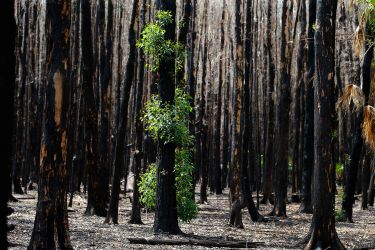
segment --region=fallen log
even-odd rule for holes
[[[190,245],[208,247],[215,247],[238,248],[255,248],[264,243],[262,242],[236,241],[219,240],[212,240],[190,239],[192,238],[186,239],[177,239],[145,238],[128,238],[129,242],[132,244],[158,245]]]

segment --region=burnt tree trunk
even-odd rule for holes
[[[91,215],[106,216],[106,188],[103,176],[101,176],[103,165],[99,163],[98,126],[98,105],[97,98],[95,98],[95,90],[94,77],[93,56],[92,35],[91,28],[84,28],[87,27],[91,27],[91,0],[85,0],[81,2],[82,19],[81,42],[81,48],[83,68],[82,77],[83,90],[85,101],[85,143],[86,160],[88,175],[88,185],[87,189],[88,193],[88,200],[85,215]]]
[[[3,185],[0,196],[0,235],[1,249],[7,249],[7,236],[6,232],[7,218],[7,201],[11,194],[11,184],[10,177],[11,165],[12,143],[14,113],[13,113],[15,81],[15,66],[16,62],[15,57],[16,25],[14,17],[14,0],[10,0],[6,1],[1,1],[0,6],[0,19],[1,29],[6,35],[3,40],[2,51],[0,54],[0,70],[1,92],[3,95],[1,107],[5,125],[2,130],[2,145],[1,155],[2,163],[2,172],[0,176],[0,181]]]
[[[113,167],[112,180],[111,182],[112,186],[110,199],[109,206],[105,223],[111,223],[118,224],[118,211],[120,188],[120,183],[121,173],[125,163],[125,144],[126,130],[128,123],[128,107],[130,94],[131,90],[131,86],[134,79],[134,70],[136,58],[136,21],[138,18],[136,10],[138,8],[133,8],[131,17],[128,40],[130,48],[129,51],[129,56],[126,67],[126,73],[125,84],[123,93],[124,95],[121,102],[120,109],[120,118],[118,130],[118,138],[116,139],[115,154],[114,152]]]
[[[288,184],[288,152],[289,130],[289,115],[291,99],[290,96],[290,71],[291,55],[289,46],[289,42],[291,38],[290,31],[289,22],[291,10],[292,7],[286,3],[290,1],[283,0],[282,4],[281,35],[280,62],[280,66],[279,91],[278,95],[275,115],[276,127],[276,147],[275,154],[276,158],[275,165],[275,200],[272,214],[276,216],[285,217],[286,213],[287,190]]]
[[[347,167],[345,177],[344,196],[342,204],[342,210],[344,213],[345,219],[349,222],[353,222],[352,216],[353,214],[353,205],[355,201],[354,197],[357,180],[357,175],[360,164],[361,157],[361,153],[364,148],[364,143],[362,135],[363,113],[363,107],[358,112],[354,114],[355,129],[354,134],[354,142],[352,150],[350,156],[350,161]],[[365,97],[365,106],[368,105],[369,98],[371,85],[371,65],[373,57],[374,51],[373,46],[371,46],[366,42],[364,59],[362,69],[363,78],[362,87],[363,93]],[[368,27],[368,35],[371,35]]]
[[[181,234],[181,231],[178,225],[175,177],[174,171],[175,163],[175,151],[176,147],[175,143],[166,141],[159,139],[158,144],[158,149],[159,155],[157,173],[157,184],[156,209],[153,229],[155,233]],[[175,78],[174,74],[175,70],[175,61],[171,59],[162,58],[159,65],[158,74],[159,78],[158,89],[161,101],[161,105],[173,104],[175,92]],[[173,0],[160,0],[159,5],[159,9],[165,11],[170,11],[173,20],[171,24],[166,25],[165,39],[175,42],[176,38],[175,30],[176,28],[176,2]]]
[[[367,192],[369,187],[371,175],[370,167],[371,163],[371,154],[367,148],[366,147],[364,159],[361,171],[362,171],[361,190],[362,195],[361,206],[362,210],[366,210],[368,207],[368,194]]]
[[[335,101],[333,97],[335,92],[334,79],[335,53],[335,27],[337,0],[317,0],[317,7],[315,41],[315,49],[316,81],[314,95],[315,99],[314,108],[314,119],[315,123],[314,134],[314,149],[315,157],[314,180],[314,201],[313,216],[309,235],[309,239],[305,249],[314,249],[318,248],[325,249],[329,248],[336,249],[345,249],[338,237],[336,232],[335,225],[334,203],[335,197],[335,166],[333,161],[334,141],[332,135],[335,129],[334,125],[335,109]]]
[[[273,95],[275,92],[275,62],[272,54],[274,45],[272,39],[272,30],[273,4],[270,0],[268,4],[267,17],[267,51],[268,62],[267,77],[267,94],[266,98],[268,103],[268,112],[266,132],[266,137],[265,156],[264,160],[263,183],[263,188],[262,186],[263,196],[262,203],[266,204],[270,201],[270,197],[272,193],[272,175],[274,168],[274,119],[275,115],[274,113],[275,105]]]
[[[299,34],[297,51],[296,66],[296,72],[298,72],[296,79],[296,83],[294,97],[294,110],[293,133],[294,138],[293,159],[293,166],[295,171],[292,176],[292,190],[293,194],[300,191],[299,184],[299,175],[301,167],[301,162],[302,147],[304,139],[301,135],[303,132],[303,127],[304,113],[303,111],[304,103],[303,99],[305,86],[304,81],[305,81],[304,74],[300,73],[305,71],[306,59],[306,5],[305,1],[299,1],[299,5],[297,13],[300,14],[296,18],[296,23],[298,19],[299,25]]]
[[[229,225],[243,229],[243,225],[241,211],[241,156],[242,137],[241,124],[242,104],[243,90],[243,75],[244,71],[243,62],[243,35],[241,21],[243,17],[243,9],[241,0],[236,0],[235,3],[236,16],[235,21],[235,46],[236,50],[235,65],[235,69],[233,102],[232,125],[232,149],[231,172],[230,195],[230,200],[231,208]]]
[[[315,65],[315,58],[314,33],[315,33],[313,25],[315,24],[316,16],[316,0],[309,0],[308,5],[308,10],[309,16],[308,16],[307,39],[306,43],[307,45],[307,63],[306,67],[307,71],[306,75],[305,96],[304,136],[303,151],[302,184],[301,206],[298,210],[302,213],[312,213],[311,195],[311,185],[313,169],[314,157],[314,87]]]
[[[221,20],[222,20],[221,26],[220,49],[221,56],[220,60],[219,71],[219,76],[218,91],[215,98],[217,107],[216,108],[216,115],[214,123],[213,147],[214,149],[213,155],[214,167],[215,167],[214,171],[214,187],[216,195],[222,194],[222,170],[221,166],[222,164],[220,154],[220,145],[221,125],[222,117],[221,113],[222,107],[222,87],[224,83],[224,58],[223,53],[224,55],[225,37],[225,10],[226,0],[223,0],[223,8]]]
[[[199,161],[199,164],[201,176],[200,197],[200,203],[202,204],[207,203],[208,199],[207,198],[208,171],[208,165],[207,148],[208,142],[207,140],[208,136],[208,132],[207,115],[205,112],[207,101],[207,93],[206,89],[208,88],[207,79],[208,76],[205,73],[207,69],[208,61],[208,52],[207,43],[208,39],[205,33],[202,43],[203,48],[202,49],[202,72],[203,72],[201,80],[200,97],[201,98],[200,103],[199,117],[197,129],[199,138],[198,141],[199,152],[196,160]],[[208,24],[208,0],[206,0],[204,4],[204,23],[202,28],[206,34]]]
[[[138,185],[140,180],[140,173],[142,169],[142,161],[144,153],[142,149],[143,143],[143,124],[141,120],[142,116],[143,93],[144,71],[145,67],[144,54],[142,50],[138,49],[137,69],[136,96],[134,105],[135,113],[135,132],[136,136],[135,143],[136,144],[134,156],[134,172],[133,191],[132,208],[131,217],[129,223],[134,224],[143,224],[141,218],[141,212],[140,197]],[[143,4],[138,0],[133,1],[133,8],[137,9],[136,11],[140,17],[137,25],[139,31],[141,28],[144,24],[145,18],[145,0],[143,0]],[[140,11],[142,7],[142,13]]]
[[[22,165],[22,154],[23,156],[22,148],[24,137],[24,129],[25,131],[24,122],[24,112],[25,100],[27,69],[27,38],[29,34],[28,28],[29,16],[29,9],[30,1],[26,1],[19,3],[18,33],[17,36],[17,60],[18,66],[17,71],[18,78],[16,94],[17,95],[16,102],[17,119],[16,123],[15,144],[15,158],[13,166],[12,173],[13,192],[19,194],[23,194],[20,178]]]
[[[67,133],[66,129],[67,121],[67,111],[69,97],[71,88],[69,81],[70,64],[69,66],[70,24],[71,13],[70,12],[71,2],[67,0],[46,1],[46,23],[49,28],[48,34],[50,39],[48,50],[47,71],[43,126],[43,133],[41,151],[41,159],[37,209],[32,236],[29,244],[28,249],[57,249],[56,243],[60,249],[73,249],[70,243],[68,219],[66,199],[67,179],[67,167],[66,163],[67,147]]]

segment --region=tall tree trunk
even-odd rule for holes
[[[208,40],[207,36],[208,18],[208,0],[204,1],[204,14],[202,32],[207,33],[203,36],[201,45],[202,47],[202,70],[200,94],[200,106],[198,122],[199,123],[197,127],[199,141],[198,145],[199,149],[199,153],[196,160],[199,161],[199,165],[201,173],[200,199],[200,203],[203,204],[208,201],[207,196],[208,172],[208,158],[206,154],[208,150],[207,148],[208,140],[208,133],[207,114],[205,114],[205,111],[207,103],[207,91],[208,86],[207,81],[208,50],[207,46]]]
[[[354,119],[356,125],[354,135],[354,142],[351,154],[350,155],[350,161],[346,171],[345,177],[344,196],[342,204],[342,209],[344,213],[345,219],[349,222],[353,222],[353,205],[355,201],[354,197],[357,180],[357,175],[360,164],[361,157],[361,153],[364,148],[364,144],[362,135],[363,113],[363,108],[360,111],[354,114],[355,118]],[[364,59],[362,67],[362,88],[365,98],[365,105],[368,105],[369,95],[370,97],[371,79],[371,65],[374,53],[373,45],[370,47],[366,40],[365,52]],[[369,27],[368,30],[367,35],[371,37],[371,31]]]
[[[301,205],[299,209],[300,213],[312,213],[311,195],[311,183],[313,170],[314,156],[314,87],[315,65],[315,59],[314,32],[314,26],[316,18],[316,0],[309,0],[308,5],[308,10],[309,16],[308,16],[307,39],[306,43],[307,45],[307,67],[305,91],[306,92],[305,99],[304,133],[303,151],[302,186],[302,194]]]
[[[15,66],[16,62],[15,57],[16,25],[14,17],[15,13],[14,8],[14,0],[10,0],[6,1],[1,1],[0,6],[0,19],[1,29],[6,35],[3,40],[2,51],[0,54],[0,69],[1,93],[3,94],[2,103],[2,112],[5,123],[5,125],[2,130],[1,156],[3,169],[0,177],[0,181],[3,185],[0,196],[0,242],[2,242],[1,249],[7,249],[7,236],[6,232],[7,220],[7,202],[10,195],[11,184],[10,179],[12,145],[13,124],[14,118],[13,110],[14,102],[15,76]]]
[[[290,79],[291,49],[288,41],[292,39],[290,28],[290,22],[292,6],[288,6],[288,2],[292,3],[286,0],[283,0],[282,4],[281,37],[280,60],[279,94],[277,98],[276,113],[276,141],[275,184],[276,182],[275,191],[275,199],[274,208],[271,214],[282,217],[286,216],[287,189],[288,185],[288,152],[289,130],[289,115],[291,98],[290,97]]]
[[[293,150],[293,166],[295,170],[292,176],[293,180],[293,194],[300,191],[298,186],[299,182],[299,174],[301,167],[301,160],[302,148],[304,137],[300,135],[303,133],[303,126],[301,126],[301,121],[303,124],[304,114],[303,109],[304,99],[303,101],[304,93],[304,83],[305,79],[304,74],[297,74],[296,81],[294,100],[294,110],[293,133],[295,144]],[[299,9],[297,19],[299,23],[299,30],[300,34],[298,39],[298,43],[296,65],[296,72],[304,72],[306,64],[306,23],[306,4],[304,0],[299,2]]]
[[[267,22],[267,55],[268,59],[267,80],[267,91],[268,113],[268,119],[266,131],[266,145],[264,162],[263,183],[263,196],[262,203],[265,204],[269,202],[272,191],[272,175],[274,168],[274,119],[275,115],[274,113],[275,105],[273,96],[275,92],[275,61],[272,54],[274,46],[272,40],[272,28],[273,6],[273,2],[269,1],[268,5]]]
[[[192,4],[190,0],[189,1],[191,5],[190,8],[191,8],[190,12],[191,17],[189,21],[189,25],[190,29],[187,38],[187,48],[186,46],[187,54],[187,62],[186,66],[187,80],[189,88],[189,95],[191,96],[190,105],[191,107],[195,107],[195,93],[196,87],[194,70],[195,66],[195,48],[196,34],[195,30],[196,30],[195,24],[196,20],[196,8],[197,0],[192,0]],[[194,134],[195,126],[195,119],[196,113],[194,108],[189,115],[189,128],[190,134]],[[195,193],[195,188],[197,180],[197,172],[199,171],[197,166],[195,165],[192,175],[193,175],[193,179],[192,192]],[[193,149],[192,156],[192,163],[196,163],[196,153]]]
[[[243,17],[243,9],[241,0],[235,0],[235,7],[236,14],[235,23],[235,46],[236,50],[235,67],[233,108],[232,121],[232,149],[231,172],[230,195],[230,202],[231,206],[230,217],[230,225],[239,228],[243,228],[241,209],[241,200],[240,202],[241,194],[241,145],[242,147],[241,138],[241,120],[242,108],[243,86],[243,75],[244,71],[243,62],[243,35],[241,22]]]
[[[175,164],[175,151],[176,147],[175,143],[166,141],[159,139],[158,144],[159,158],[157,172],[157,183],[156,209],[154,223],[154,233],[162,233],[179,234],[181,231],[178,224],[175,178],[174,170]],[[171,104],[174,102],[175,88],[175,79],[174,75],[175,69],[175,60],[163,58],[160,62],[158,72],[159,79],[158,86],[158,90],[161,101],[161,105]],[[165,39],[169,40],[173,42],[176,41],[176,36],[175,32],[176,26],[176,2],[173,0],[160,0],[159,5],[159,10],[166,11],[170,11],[173,20],[171,24],[166,25]]]
[[[334,144],[332,136],[335,129],[333,117],[335,116],[334,83],[335,49],[335,28],[337,0],[317,0],[317,7],[315,41],[315,55],[316,75],[314,113],[315,128],[314,139],[315,166],[314,171],[314,201],[313,216],[309,235],[309,239],[305,249],[314,249],[318,248],[325,249],[329,248],[336,249],[345,249],[338,237],[336,232],[335,225],[334,203],[335,197],[335,182],[334,178],[335,172],[335,166],[333,161],[334,153]]]
[[[29,11],[30,1],[29,0],[22,2],[18,5],[19,11],[18,27],[17,43],[18,79],[16,94],[17,96],[16,100],[17,102],[16,109],[17,113],[17,117],[15,138],[15,158],[13,166],[12,176],[13,188],[14,193],[23,194],[20,178],[22,166],[23,165],[22,160],[23,153],[22,152],[22,148],[24,137],[24,116],[25,96],[26,88],[27,66],[27,37],[29,37],[28,25],[29,21]]]
[[[86,27],[91,27],[91,0],[87,0],[81,1],[82,20],[81,41],[81,48],[83,67],[82,77],[85,102],[85,126],[85,140],[86,159],[88,174],[88,199],[85,214],[88,215],[106,216],[106,197],[105,190],[106,188],[103,184],[101,173],[101,169],[103,165],[99,163],[98,126],[98,103],[95,94],[96,87],[93,76],[94,76],[93,58],[92,35],[91,28],[83,28]]]
[[[216,96],[216,101],[217,105],[216,110],[215,124],[214,133],[214,155],[215,177],[214,179],[215,183],[214,185],[216,194],[222,194],[223,185],[222,184],[222,166],[220,150],[220,139],[221,131],[222,123],[221,125],[222,117],[221,113],[222,107],[222,87],[224,83],[225,76],[224,75],[225,70],[224,67],[225,31],[225,26],[226,4],[226,0],[223,0],[223,8],[222,15],[221,19],[222,21],[220,29],[221,29],[220,47],[221,58],[220,56],[219,75],[218,92]]]
[[[67,133],[66,129],[67,121],[67,111],[68,103],[71,87],[69,83],[69,71],[70,73],[69,57],[71,6],[71,2],[67,0],[46,1],[46,23],[49,28],[49,35],[51,42],[48,51],[49,58],[47,61],[47,77],[46,92],[44,109],[42,148],[41,146],[41,157],[40,176],[38,188],[38,200],[33,232],[31,238],[28,249],[56,249],[56,242],[61,249],[73,249],[70,243],[68,219],[66,199],[67,173],[66,157],[67,153]]]
[[[136,20],[138,19],[137,12],[136,13],[137,8],[133,8],[131,18],[128,41],[130,46],[129,52],[129,56],[128,61],[126,67],[126,74],[124,90],[124,95],[121,102],[120,109],[120,120],[118,130],[118,137],[116,143],[113,164],[112,182],[112,186],[109,207],[105,221],[105,223],[111,223],[118,224],[118,208],[119,202],[120,184],[121,172],[124,167],[125,159],[125,144],[126,130],[128,123],[128,107],[131,88],[132,83],[134,79],[134,71],[136,56],[135,51],[136,53]]]
[[[144,70],[145,69],[144,54],[142,50],[138,49],[137,70],[137,81],[135,94],[136,94],[135,102],[134,106],[135,112],[135,127],[136,141],[135,139],[136,146],[134,156],[134,170],[133,193],[132,208],[131,217],[129,222],[132,224],[143,224],[141,218],[141,208],[139,196],[139,190],[138,186],[140,179],[140,173],[142,169],[142,161],[144,153],[142,149],[143,143],[143,124],[141,120],[142,116],[143,94]],[[140,31],[144,24],[145,20],[145,11],[146,5],[145,0],[143,0],[142,5],[140,0],[135,0],[133,3],[133,8],[137,8],[137,16],[140,16],[137,26]]]

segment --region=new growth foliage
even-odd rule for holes
[[[194,199],[194,192],[192,192],[192,175],[194,167],[191,160],[190,151],[194,139],[189,130],[189,113],[193,111],[190,103],[191,97],[180,87],[176,87],[174,101],[172,104],[163,104],[159,96],[154,94],[146,104],[142,119],[145,125],[145,129],[154,140],[161,140],[176,145],[175,170],[177,210],[178,216],[183,222],[188,222],[196,217],[198,209]],[[142,32],[142,36],[137,45],[140,48],[152,59],[154,65],[147,65],[148,69],[154,71],[158,70],[160,61],[163,59],[175,61],[175,73],[179,72],[183,70],[185,51],[183,44],[173,42],[165,39],[165,25],[169,24],[173,21],[171,13],[167,11],[159,11],[157,14],[157,21],[149,23]],[[148,171],[141,175],[141,179],[139,184],[140,198],[141,203],[146,207],[154,210],[156,206],[157,176],[157,164],[150,164]]]

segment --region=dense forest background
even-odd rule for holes
[[[168,157],[176,146],[153,139],[144,122],[145,106],[158,92],[163,102],[173,102],[175,84],[191,95],[190,104],[193,108],[188,117],[188,128],[194,139],[190,149],[192,166],[192,190],[197,192],[195,199],[198,204],[207,204],[210,196],[229,194],[229,215],[223,220],[236,228],[243,228],[241,210],[247,207],[252,222],[265,223],[289,216],[287,204],[297,201],[299,213],[314,214],[306,242],[308,248],[319,246],[343,249],[335,230],[335,220],[353,222],[353,206],[356,197],[361,196],[361,210],[373,206],[375,189],[375,170],[373,162],[372,123],[375,112],[367,105],[374,106],[373,78],[373,34],[370,11],[371,1],[358,2],[350,0],[328,1],[196,0],[165,1],[139,0],[86,0],[56,1],[27,0],[15,2],[14,16],[17,25],[15,41],[15,114],[13,123],[11,176],[12,188],[7,197],[25,195],[38,185],[38,210],[29,249],[38,249],[47,238],[53,237],[54,232],[42,233],[57,226],[58,245],[64,249],[71,247],[68,230],[67,206],[74,206],[75,195],[88,194],[85,214],[105,217],[105,223],[118,223],[120,196],[128,191],[132,205],[130,222],[141,223],[143,215],[138,183],[151,164],[158,162],[160,167],[175,160]],[[168,38],[185,46],[183,71],[174,75],[174,63],[163,59],[158,70],[151,70],[149,65],[155,65],[155,60],[139,46],[146,25],[155,21],[159,9],[172,12],[173,23],[166,27]],[[157,205],[154,227],[172,234],[180,232],[175,213],[176,201],[162,195],[174,185],[174,174],[161,181],[163,174],[158,172],[158,192]],[[52,200],[53,211],[49,213],[47,200]],[[272,210],[259,212],[264,204]],[[335,211],[335,197],[341,207]],[[169,211],[169,220],[160,211]]]

